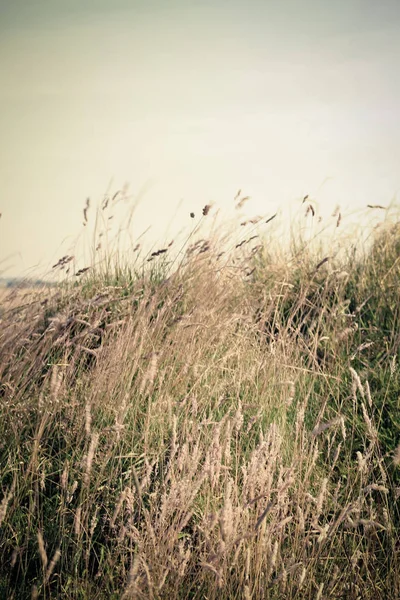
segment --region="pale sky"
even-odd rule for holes
[[[101,200],[111,180],[113,192],[128,181],[132,195],[143,197],[132,221],[132,238],[151,225],[152,239],[162,236],[169,223],[171,234],[189,222],[188,213],[214,201],[224,209],[233,205],[233,198],[239,188],[252,198],[248,211],[268,214],[280,207],[298,203],[304,194],[310,194],[327,214],[338,204],[352,211],[369,203],[387,205],[400,190],[400,2],[396,0],[246,0],[185,1],[181,0],[35,0],[0,0],[0,213],[0,271],[7,268],[7,275],[20,275],[38,264],[43,269],[59,258],[82,230],[82,210],[88,196],[94,205]]]

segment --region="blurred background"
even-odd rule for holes
[[[358,223],[360,210],[369,204],[386,206],[396,200],[400,182],[400,3],[396,0],[321,0],[243,1],[139,0],[38,0],[34,2],[0,0],[0,132],[0,274],[20,277],[36,269],[45,273],[62,254],[72,250],[82,231],[83,211],[89,196],[91,217],[106,195],[122,190],[114,219],[116,230],[129,223],[129,239],[134,243],[144,230],[151,241],[168,240],[189,223],[191,210],[198,217],[204,204],[218,204],[225,219],[234,211],[234,197],[239,189],[251,199],[243,207],[243,214],[273,214],[277,210],[296,211],[307,193],[318,207],[318,214],[327,219],[338,205]]]

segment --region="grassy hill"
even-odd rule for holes
[[[257,599],[360,598],[374,600],[400,597],[400,301],[400,220],[377,229],[368,248],[344,252],[339,239],[328,256],[297,235],[283,248],[271,233],[268,242],[248,236],[221,249],[217,238],[189,242],[183,258],[171,268],[168,251],[156,252],[142,269],[111,261],[55,288],[36,294],[30,303],[7,302],[0,316],[0,598],[137,599]]]

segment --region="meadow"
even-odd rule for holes
[[[0,599],[64,598],[73,600],[132,599],[314,599],[383,600],[400,597],[400,222],[396,209],[373,230],[367,242],[355,238],[345,245],[340,213],[333,215],[335,234],[327,245],[303,236],[301,223],[294,223],[288,243],[280,244],[275,216],[251,219],[223,238],[216,232],[201,238],[202,226],[213,214],[206,206],[180,252],[171,259],[174,244],[163,246],[133,260],[117,256],[115,249],[85,270],[75,268],[73,257],[63,256],[53,269],[62,273],[72,269],[56,286],[36,291],[23,301],[15,290],[4,292],[0,300]],[[301,208],[311,220],[318,217],[306,198]]]

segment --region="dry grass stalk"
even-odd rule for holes
[[[340,416],[333,419],[324,423],[317,424],[314,428],[312,432],[312,436],[316,437],[328,429],[342,422],[342,416],[341,418]]]
[[[378,435],[377,431],[372,422],[367,412],[364,402],[361,402],[361,405],[364,421],[367,427],[367,433],[371,443],[378,443]]]
[[[388,488],[382,485],[376,484],[371,484],[369,485],[363,489],[363,492],[366,493],[373,491],[377,491],[381,492],[385,494],[388,494],[389,492]]]
[[[97,432],[92,433],[91,438],[90,444],[87,455],[86,460],[86,468],[84,476],[84,480],[85,484],[89,483],[90,476],[93,460],[98,443],[99,439],[99,434]]]
[[[83,224],[86,225],[88,220],[87,217],[88,210],[90,207],[90,198],[88,198],[87,197],[85,206],[83,210],[84,220]]]
[[[82,511],[82,507],[83,506],[79,505],[76,510],[75,516],[74,519],[74,531],[75,535],[79,540],[81,533],[81,527]]]
[[[59,371],[59,367],[56,365],[54,365],[52,371],[50,386],[51,397],[53,402],[57,402],[59,394],[63,379],[62,373]]]
[[[324,586],[324,585],[323,581],[319,586],[316,597],[316,600],[321,600]]]
[[[50,579],[59,560],[61,556],[61,551],[60,547],[58,547],[55,552],[49,565],[45,575],[45,583],[47,583]]]
[[[243,197],[238,200],[236,206],[235,204],[235,209],[237,210],[241,209],[244,205],[250,198],[250,196],[246,196],[244,197]]]
[[[70,504],[78,487],[78,482],[79,481],[75,480],[72,485],[67,497],[67,504]]]
[[[393,464],[396,466],[400,466],[400,444],[399,444],[396,449],[393,456]],[[0,522],[1,524],[1,519]]]
[[[48,563],[48,559],[43,538],[41,531],[38,531],[37,536],[38,544],[39,548],[39,552],[41,559],[42,563],[42,567],[44,571],[46,570]]]
[[[85,430],[87,437],[90,437],[91,433],[91,426],[92,418],[91,409],[91,405],[88,401],[85,405]]]
[[[351,367],[349,368],[350,372],[352,376],[354,382],[360,394],[363,399],[365,398],[365,394],[364,389],[362,385],[361,380],[359,376],[355,370]]]
[[[316,273],[330,258],[329,256],[324,258],[316,265],[315,270],[314,272]]]
[[[353,333],[354,333],[354,328],[352,327],[348,327],[338,334],[337,339],[340,341],[342,341],[346,339]]]
[[[0,505],[0,526],[1,526],[6,517],[8,505],[13,497],[15,489],[16,483],[16,478],[14,478],[13,482],[8,492],[4,494],[3,498]]]
[[[158,364],[159,360],[159,354],[156,352],[152,352],[149,365],[144,377],[143,378],[140,389],[140,393],[143,394],[146,388],[151,391],[156,377]]]

